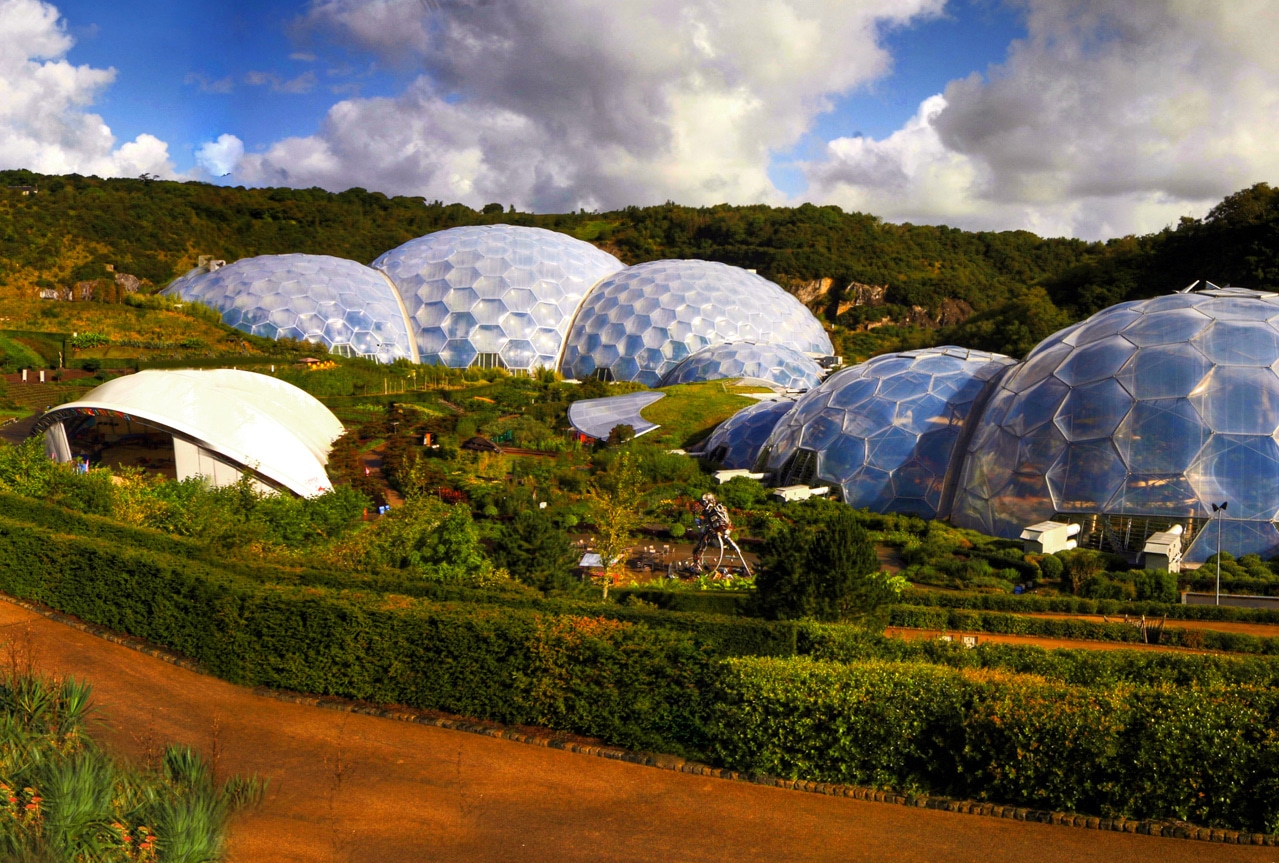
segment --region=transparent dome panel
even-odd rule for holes
[[[503,351],[511,339],[523,343],[502,356],[511,358],[511,369],[555,368],[573,315],[596,283],[624,268],[620,260],[582,241],[547,229],[502,225],[455,227],[414,239],[379,257],[372,266],[386,273],[399,289],[411,318],[426,326],[442,328],[449,335],[450,345],[441,349],[437,338],[415,333],[424,361],[462,368],[479,354]],[[526,320],[515,316],[529,311],[542,329],[537,338],[531,338]],[[472,341],[471,350],[460,350],[452,341]]]
[[[838,485],[847,504],[888,512],[909,512],[933,517],[944,509],[943,491],[956,455],[957,445],[971,411],[993,379],[1014,362],[1006,357],[951,346],[881,356],[837,373],[799,399],[798,406],[779,423],[768,443],[770,470],[780,469],[800,446],[818,451],[817,480]],[[1012,437],[1008,465],[1016,454],[1016,439]],[[1001,467],[992,461],[991,471]]]
[[[1014,538],[1025,525],[1063,513],[1204,519],[1212,503],[1229,502],[1229,520],[1242,552],[1260,546],[1275,550],[1273,521],[1279,517],[1279,379],[1279,297],[1234,288],[1160,297],[1101,311],[1066,335],[1047,338],[1015,371],[1006,375],[989,399],[968,444],[953,510],[955,524]],[[1053,403],[1052,426],[1061,438],[1043,439],[1040,419]],[[1009,438],[1021,442],[1012,461],[1006,449]],[[1205,529],[1194,544],[1200,549]]]
[[[211,272],[196,270],[172,282],[163,293],[207,305],[218,311],[227,325],[268,338],[287,337],[312,339],[330,348],[340,345],[360,344],[369,346],[366,356],[386,364],[399,359],[417,359],[409,324],[402,313],[394,287],[379,272],[356,262],[331,256],[290,254],[241,259]]]
[[[683,359],[707,347],[733,342],[769,343],[803,353],[831,354],[832,346],[820,323],[799,301],[772,282],[740,268],[701,260],[664,260],[635,265],[603,280],[584,302],[566,342],[562,367],[566,375],[582,378],[588,357],[595,368],[610,368],[616,380],[634,380],[654,387]],[[662,358],[659,362],[639,362],[636,350],[622,349],[619,359],[608,361],[588,344],[589,335],[606,331],[605,342],[621,346],[628,336],[639,336],[644,347],[658,349]],[[644,340],[645,333],[659,326],[666,331],[659,344]]]

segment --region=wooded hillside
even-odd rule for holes
[[[994,318],[1025,315],[1028,302],[1034,314],[1055,325],[1061,315],[1076,319],[1113,303],[1179,289],[1195,279],[1279,290],[1279,191],[1263,183],[1230,196],[1203,219],[1189,219],[1156,234],[1097,242],[1041,237],[1024,231],[970,232],[946,227],[887,224],[875,216],[808,204],[788,209],[761,205],[694,208],[672,204],[608,212],[549,215],[514,212],[494,202],[477,211],[464,206],[352,189],[336,194],[317,189],[246,188],[150,180],[40,175],[25,171],[5,171],[0,181],[0,297],[33,297],[39,289],[106,277],[108,263],[157,287],[192,266],[200,254],[231,260],[252,255],[295,252],[337,255],[365,262],[411,238],[452,226],[504,222],[558,230],[604,247],[629,264],[660,258],[707,258],[751,268],[799,293],[829,319],[854,328],[869,321],[920,319],[920,308],[936,314],[948,300]],[[874,310],[855,306],[848,285],[884,286]],[[998,341],[1000,325],[985,324],[983,332]],[[39,190],[24,195],[19,185]]]

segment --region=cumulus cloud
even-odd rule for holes
[[[213,177],[220,177],[231,173],[244,154],[244,143],[234,134],[222,134],[214,141],[206,142],[197,148],[194,155],[197,166]]]
[[[303,26],[336,34],[393,64],[412,65],[422,74],[395,98],[350,98],[333,106],[317,135],[285,140],[243,158],[235,174],[240,180],[343,188],[353,185],[477,204],[495,200],[544,211],[660,202],[668,198],[694,204],[784,199],[767,176],[772,153],[794,145],[832,98],[884,75],[892,61],[880,43],[882,29],[939,12],[944,0],[655,0],[627,3],[586,0],[480,2],[476,0],[313,0]]]
[[[45,173],[77,173],[107,176],[137,176],[143,172],[168,178],[174,175],[166,143],[146,133],[116,148],[116,138],[100,116],[87,110],[101,91],[114,80],[115,70],[73,65],[64,59],[72,44],[55,7],[40,0],[0,0],[0,168],[25,168]]]
[[[1201,214],[1226,194],[1259,181],[1275,179],[1279,166],[1279,55],[1268,36],[1279,24],[1279,8],[1266,0],[1150,2],[1123,0],[1023,0],[1028,36],[1012,44],[1004,63],[947,85],[944,93],[927,100],[909,123],[885,139],[844,138],[829,142],[823,157],[807,166],[811,197],[891,218],[983,228],[1024,227],[1042,233],[1096,238],[1156,230],[1186,214]]]

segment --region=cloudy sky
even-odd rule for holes
[[[1272,45],[1279,9],[1273,0],[609,0],[88,0],[0,0],[0,167],[117,176],[156,175],[236,184],[368,189],[478,205],[493,201],[543,213],[652,204],[830,203],[900,221],[1102,238],[1155,231],[1258,181],[1279,182],[1279,53]]]

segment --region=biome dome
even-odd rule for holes
[[[1148,532],[1170,522],[1182,523],[1193,543],[1185,558],[1201,561],[1217,550],[1217,527],[1206,538],[1198,532],[1212,516],[1211,503],[1229,502],[1221,527],[1223,546],[1236,554],[1258,553],[1266,557],[1279,553],[1279,442],[1279,295],[1231,288],[1168,295],[1114,306],[1046,340],[1002,380],[990,399],[971,440],[952,518],[956,524],[1000,536],[1016,536],[1023,526],[1055,516],[1083,518],[1089,530],[1115,533],[1110,517],[1130,517],[1118,532]],[[1117,533],[1110,545],[1124,544]]]
[[[949,346],[883,355],[834,374],[819,387],[804,395],[773,431],[767,443],[768,465],[779,485],[818,480],[838,487],[845,503],[882,512],[909,512],[931,518],[943,513],[943,494],[948,476],[963,452],[957,445],[970,416],[990,382],[1014,361],[998,354]]]
[[[819,364],[804,354],[784,345],[749,342],[730,342],[706,347],[690,356],[666,374],[659,384],[663,387],[678,384],[737,378],[751,378],[764,381],[786,389],[807,390],[820,384],[823,370]]]
[[[565,344],[562,369],[566,375],[582,379],[599,373],[618,381],[635,381],[656,387],[664,375],[692,354],[710,345],[746,341],[786,346],[802,353],[832,354],[833,348],[820,323],[798,300],[773,283],[749,271],[721,263],[698,260],[659,260],[632,266],[605,279],[585,298]]]
[[[596,282],[624,268],[619,260],[583,241],[545,229],[498,224],[452,228],[411,240],[375,259],[373,267],[386,273],[397,286],[415,330],[416,344],[423,363],[465,368],[473,364],[519,370],[556,367],[573,315]]]
[[[394,286],[380,272],[351,260],[322,255],[287,254],[245,258],[212,271],[198,268],[171,283],[162,293],[212,307],[222,315],[223,323],[251,334],[268,338],[291,338],[324,344],[330,351],[389,362],[399,359],[418,361],[404,311]]]
[[[708,439],[703,450],[706,457],[728,469],[755,469],[761,452],[776,424],[795,407],[796,401],[790,398],[774,399],[745,407],[716,427]]]

